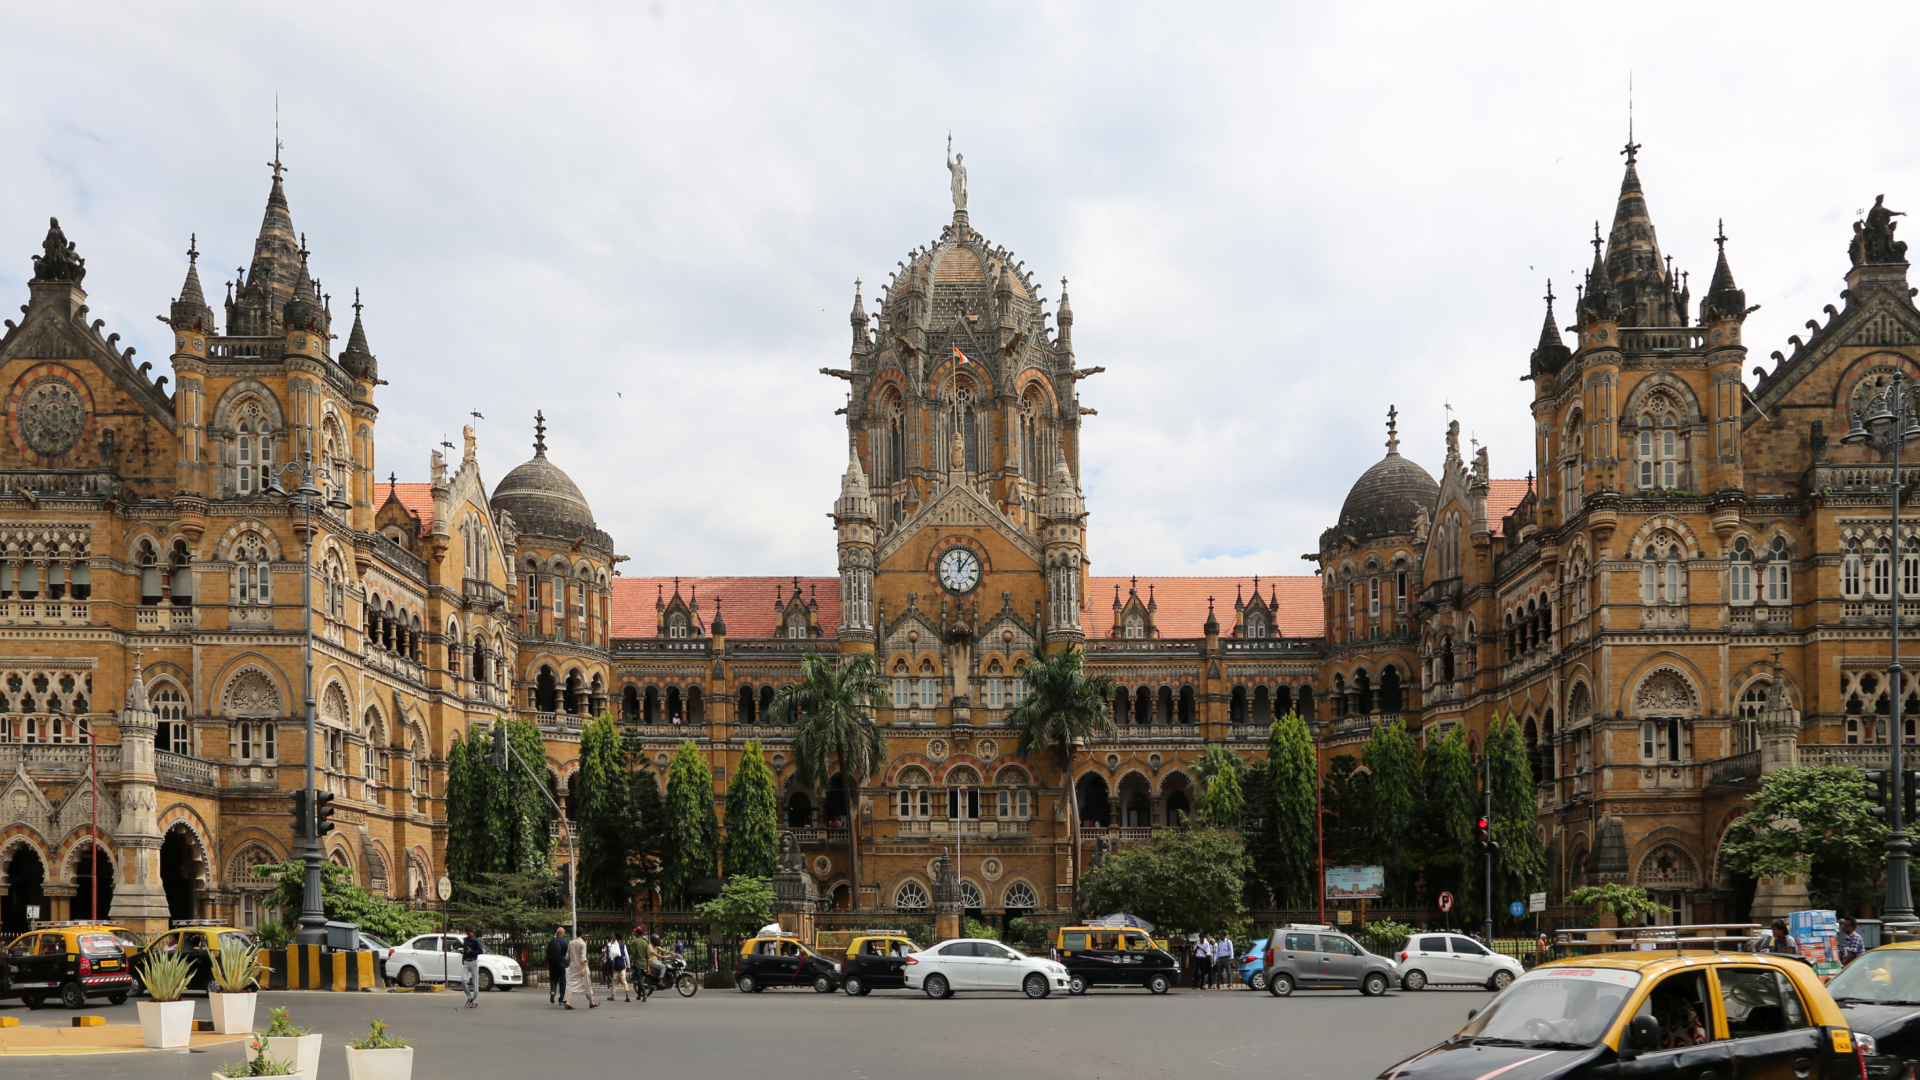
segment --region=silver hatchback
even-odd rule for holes
[[[1351,938],[1327,926],[1295,924],[1275,929],[1268,937],[1264,961],[1267,991],[1275,997],[1287,997],[1296,989],[1354,989],[1367,996],[1379,996],[1397,984],[1397,973],[1390,959],[1371,954]]]

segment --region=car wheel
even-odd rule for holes
[[[117,991],[108,995],[108,1000],[110,1004],[116,1006],[124,1004],[127,1000],[128,996],[127,992],[123,991]]]
[[[683,972],[677,978],[675,983],[676,989],[682,997],[692,997],[699,991],[699,981],[691,972]]]
[[[833,981],[828,975],[820,974],[815,976],[812,982],[812,986],[815,992],[821,994],[828,994],[834,991]]]
[[[1034,973],[1027,976],[1023,982],[1023,989],[1027,997],[1034,999],[1041,999],[1047,997],[1050,993],[1050,987],[1048,979],[1040,973]]]
[[[1389,985],[1387,977],[1383,973],[1375,972],[1369,974],[1363,979],[1361,990],[1364,996],[1376,996],[1383,995],[1387,990]]]
[[[847,977],[842,988],[846,996],[863,996],[865,989],[863,981],[858,975]]]
[[[67,1010],[78,1010],[86,1007],[86,993],[83,987],[77,982],[69,982],[61,987],[60,994],[61,1003]]]
[[[415,968],[409,965],[402,968],[396,980],[401,987],[409,989],[417,987],[420,981],[419,974]]]
[[[36,994],[22,994],[22,1000],[28,1009],[35,1010],[41,1008],[44,1000],[44,995],[35,993]]]
[[[928,997],[938,1000],[950,997],[952,992],[948,981],[944,976],[937,974],[930,974],[924,981],[924,991]]]
[[[478,973],[477,983],[479,992],[487,992],[492,991],[495,987],[494,978],[491,972],[483,968]]]
[[[1418,969],[1413,969],[1404,973],[1401,980],[1403,989],[1410,991],[1419,991],[1424,989],[1429,983],[1424,973]]]
[[[1497,993],[1503,990],[1512,982],[1514,977],[1511,972],[1503,969],[1495,973],[1490,980],[1488,986],[1491,990]]]
[[[736,982],[737,988],[741,993],[754,993],[759,987],[757,980],[750,974],[743,974],[738,977]]]
[[[1169,979],[1163,974],[1156,974],[1150,977],[1146,985],[1150,992],[1155,995],[1165,994],[1169,988]]]
[[[1286,997],[1292,995],[1294,988],[1294,981],[1292,977],[1284,973],[1280,973],[1271,977],[1268,986],[1268,992],[1274,997]]]
[[[1085,995],[1090,987],[1083,976],[1075,975],[1070,977],[1068,984],[1068,991],[1070,995],[1076,996]]]
[[[1264,971],[1254,973],[1249,980],[1249,987],[1255,991],[1263,991],[1267,989],[1267,979]]]

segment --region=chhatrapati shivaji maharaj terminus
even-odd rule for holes
[[[317,768],[340,809],[325,854],[377,893],[422,897],[441,872],[449,742],[509,710],[539,722],[558,789],[570,789],[583,719],[611,709],[660,761],[689,736],[708,754],[720,792],[747,738],[765,741],[805,866],[838,908],[925,909],[933,893],[930,866],[962,838],[961,895],[985,919],[1068,905],[1067,797],[1077,798],[1085,845],[1140,843],[1193,804],[1190,764],[1210,742],[1259,755],[1269,720],[1292,708],[1314,721],[1324,761],[1400,717],[1424,739],[1463,723],[1476,743],[1494,713],[1519,716],[1533,754],[1553,891],[1601,881],[1643,885],[1688,921],[1743,915],[1744,892],[1719,859],[1723,838],[1765,771],[1789,763],[1884,762],[1889,596],[1920,593],[1920,536],[1892,566],[1887,459],[1837,438],[1894,373],[1920,374],[1920,322],[1892,212],[1877,207],[1825,253],[1846,288],[1750,385],[1742,322],[1751,309],[1722,250],[1703,296],[1662,256],[1631,145],[1618,203],[1563,331],[1551,297],[1535,348],[1511,367],[1534,384],[1535,482],[1493,479],[1484,449],[1467,460],[1450,430],[1434,474],[1404,455],[1390,420],[1385,456],[1360,476],[1319,544],[1316,575],[1215,578],[1092,577],[1089,547],[1101,519],[1081,495],[1081,378],[1065,284],[1050,318],[1023,263],[973,228],[957,160],[951,219],[902,263],[869,312],[856,288],[845,366],[850,457],[832,513],[836,577],[690,578],[633,551],[635,578],[536,428],[533,456],[488,489],[471,430],[457,462],[433,454],[424,481],[403,483],[376,474],[379,370],[357,302],[343,348],[277,169],[249,267],[209,301],[191,249],[171,314],[171,373],[157,377],[88,312],[82,252],[54,222],[0,348],[6,434],[0,441],[0,917],[16,931],[36,906],[46,918],[92,915],[90,828],[97,767],[101,912],[139,928],[193,916],[257,924],[270,885],[253,868],[294,854],[285,793],[303,782],[303,570],[316,634]],[[768,707],[812,652],[873,654],[890,682],[887,766],[853,806],[794,784],[790,721]],[[1022,699],[1021,663],[1039,651],[1076,646],[1114,683],[1115,736],[1078,754],[1069,779],[1052,760],[1021,759],[1001,719]],[[271,485],[301,460],[321,466],[332,509],[307,522]],[[852,878],[847,816],[859,814],[860,881]]]

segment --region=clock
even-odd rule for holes
[[[939,583],[950,591],[959,594],[967,593],[977,586],[982,578],[982,566],[978,555],[965,547],[955,547],[942,554],[936,564],[936,573]]]

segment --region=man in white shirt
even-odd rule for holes
[[[1214,976],[1217,988],[1230,988],[1237,975],[1233,961],[1237,958],[1231,937],[1223,933],[1215,945],[1215,956],[1216,960]]]

